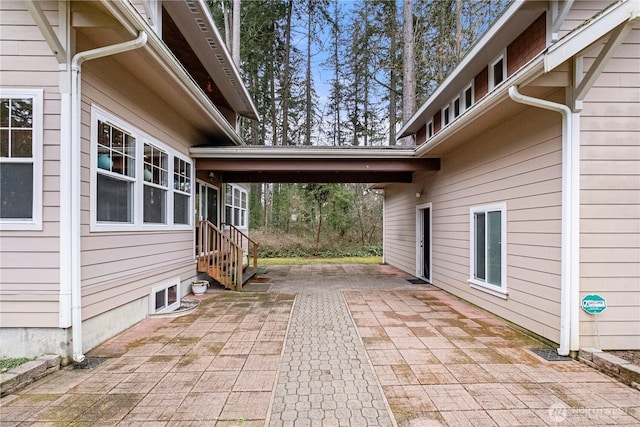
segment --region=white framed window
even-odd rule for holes
[[[149,313],[156,314],[173,311],[180,306],[180,278],[175,278],[170,281],[157,286],[153,287],[149,296]]]
[[[473,91],[473,81],[471,84],[464,89],[463,93],[463,97],[462,97],[464,102],[463,104],[463,108],[465,111],[470,108],[473,104],[474,100]]]
[[[506,239],[507,209],[506,202],[474,207],[470,208],[470,277],[469,282],[471,287],[482,290],[503,298],[507,297],[506,264],[506,250],[507,244]]]
[[[431,138],[434,134],[434,130],[433,121],[431,121],[427,123],[426,133],[426,137],[427,139]]]
[[[450,105],[446,105],[442,110],[442,126],[443,128],[449,124],[451,120],[451,114],[450,116],[451,111],[451,107]]]
[[[453,116],[454,119],[458,117],[462,112],[461,103],[460,97],[456,97],[452,102]]]
[[[239,228],[247,228],[247,213],[248,195],[247,190],[234,184],[227,184],[225,194],[225,220],[226,222]]]
[[[191,185],[192,181],[191,174],[191,164],[186,160],[175,155],[174,158],[174,177],[173,181],[174,216],[174,224],[180,224],[189,225],[191,216]]]
[[[134,197],[136,152],[136,140],[130,133],[102,120],[97,120],[96,199],[96,221],[101,222],[124,223],[133,223],[134,219],[133,201]]]
[[[165,145],[113,115],[93,105],[92,110],[91,194],[91,231],[122,231],[134,229],[190,229],[192,218],[192,197],[191,182],[193,174],[192,164],[189,160]]]
[[[149,24],[154,30],[158,36],[162,37],[162,8],[161,1],[157,0],[145,0],[143,6],[144,4],[144,9],[147,16],[147,20]]]
[[[505,80],[507,76],[506,63],[506,53],[504,52],[491,62],[488,68],[489,90],[492,90]]]
[[[168,154],[162,150],[149,143],[144,143],[144,168],[143,172],[144,182],[143,199],[144,197],[143,212],[143,220],[145,224],[166,224],[167,220],[167,204],[168,182]]]
[[[43,125],[43,90],[0,89],[0,230],[42,230],[42,183],[43,169],[42,165]]]

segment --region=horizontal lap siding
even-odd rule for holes
[[[103,232],[90,231],[90,192],[92,176],[90,170],[91,129],[90,118],[92,105],[96,105],[123,119],[130,125],[150,135],[162,143],[187,156],[189,144],[193,143],[192,131],[177,111],[146,88],[143,82],[125,71],[110,58],[89,62],[83,66],[83,89],[82,217],[82,259],[81,263],[83,319],[90,318],[127,303],[149,295],[152,288],[176,277],[185,280],[196,275],[194,256],[194,230]],[[118,84],[113,83],[112,75],[118,75]]]
[[[581,232],[580,297],[592,293],[601,294],[607,301],[608,307],[597,319],[581,310],[581,346],[599,347],[605,349],[640,349],[640,71],[640,27],[636,26],[627,37],[587,95],[581,117]],[[599,50],[599,46],[586,54],[585,63],[591,63]]]
[[[394,265],[411,274],[415,274],[415,250],[416,218],[415,207],[418,203],[414,193],[421,190],[412,185],[400,184],[390,186],[385,189],[384,239],[384,256],[385,262]]]
[[[560,28],[559,35],[562,37],[592,18],[614,2],[610,0],[582,0],[580,1],[576,1],[571,5],[571,9],[568,13]]]
[[[22,1],[0,1],[0,70],[2,74],[0,85],[4,88],[29,89],[44,89],[43,146],[43,190],[42,231],[2,231],[0,239],[0,324],[4,327],[46,327],[57,326],[59,321],[59,172],[60,102],[58,65],[42,35]],[[40,5],[53,27],[57,30],[58,14],[58,2],[44,2]]]
[[[415,206],[420,203],[432,202],[432,236],[433,284],[554,341],[559,341],[560,264],[559,259],[561,234],[561,162],[560,115],[542,110],[528,109],[488,132],[475,136],[473,140],[442,157],[442,170],[432,174],[416,175],[414,185],[410,187],[392,187],[385,198],[386,240],[392,239],[391,226],[402,231],[407,241],[392,240],[384,244],[387,261],[409,272],[415,271]],[[505,300],[471,288],[468,283],[470,267],[469,250],[470,246],[469,213],[471,207],[497,202],[507,202],[507,278],[509,297]],[[415,188],[424,188],[424,196],[416,202]],[[392,226],[392,217],[403,222]]]

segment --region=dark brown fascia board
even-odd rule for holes
[[[440,158],[419,158],[397,159],[392,158],[346,159],[342,158],[334,159],[268,159],[227,158],[223,159],[196,159],[196,170],[207,170],[225,172],[279,172],[311,171],[324,173],[335,172],[401,172],[435,171],[440,169]]]
[[[234,171],[222,172],[220,176],[223,182],[264,183],[375,183],[379,182],[398,183],[412,183],[413,172],[391,172],[387,171],[375,172],[339,171],[300,171],[262,171],[242,172]]]

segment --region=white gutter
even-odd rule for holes
[[[70,236],[69,240],[71,296],[71,310],[73,359],[77,362],[81,362],[85,358],[82,347],[81,265],[81,245],[80,241],[81,231],[81,143],[81,81],[80,74],[82,64],[86,61],[104,57],[140,48],[147,43],[147,35],[143,30],[134,40],[77,53],[73,57],[71,65],[71,122],[70,171],[65,174],[70,182],[64,184],[61,180],[61,185],[70,185],[69,216],[70,223],[69,232]]]
[[[403,159],[415,157],[415,148],[380,148],[364,147],[324,148],[320,147],[306,148],[295,146],[241,146],[239,147],[192,147],[189,151],[191,156],[195,158],[235,158],[239,156],[246,158],[256,158],[260,159],[279,158],[286,157],[290,159],[319,159],[354,158],[358,159],[369,158],[401,158]]]
[[[577,351],[579,347],[579,312],[578,308],[579,292],[579,194],[580,190],[579,181],[580,132],[579,125],[579,113],[573,113],[569,107],[565,105],[523,95],[518,92],[518,86],[514,85],[509,88],[509,96],[516,102],[560,113],[562,117],[562,219],[561,252],[561,303],[560,312],[561,322],[559,355],[566,356],[572,351]]]

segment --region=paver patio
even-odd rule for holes
[[[429,285],[408,283],[406,274],[387,266],[356,265],[270,266],[266,282],[249,286],[247,292],[235,293],[211,289],[194,313],[178,318],[149,318],[89,352],[88,357],[106,360],[88,371],[64,369],[0,400],[0,425],[120,425],[171,426],[194,425],[220,426],[371,425],[391,426],[468,425],[488,426],[543,425],[640,425],[640,393],[576,361],[548,362],[529,351],[544,345],[507,324]]]

